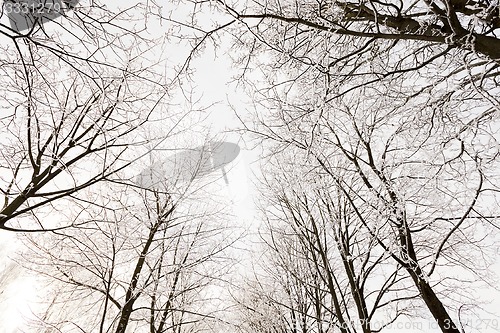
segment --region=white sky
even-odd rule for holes
[[[235,84],[227,84],[236,72],[232,67],[231,60],[225,51],[231,45],[222,45],[220,50],[216,54],[210,46],[205,49],[202,57],[194,60],[192,65],[197,71],[194,77],[200,106],[215,105],[209,109],[209,115],[203,123],[198,125],[202,128],[208,129],[210,135],[223,135],[226,141],[238,143],[242,149],[239,156],[230,166],[228,173],[229,185],[227,189],[236,217],[235,222],[240,223],[246,227],[256,227],[254,203],[255,191],[252,184],[255,179],[254,174],[259,174],[257,159],[260,154],[259,149],[250,150],[251,144],[247,144],[237,134],[227,132],[240,127],[239,123],[232,110],[230,104],[244,112],[246,97],[236,90]],[[18,332],[18,328],[30,315],[30,309],[35,306],[36,292],[37,288],[35,279],[23,273],[22,269],[10,260],[9,256],[15,255],[15,251],[20,250],[15,233],[0,231],[0,282],[2,286],[0,293],[0,333],[13,333]],[[438,332],[433,327],[431,322],[420,321],[413,324],[403,323],[394,325],[394,332]],[[176,54],[183,55],[183,50],[177,51],[174,45],[166,49],[172,57]],[[489,309],[493,312],[500,307],[500,296]],[[468,322],[471,326],[475,326],[487,324],[471,318]],[[496,332],[495,328],[476,330],[485,333]],[[494,270],[500,273],[500,264],[497,260]],[[0,44],[10,42],[0,35]],[[405,325],[413,326],[423,330],[414,330]],[[122,6],[125,2],[134,3],[132,0],[121,1]],[[2,23],[6,23],[6,18],[2,17]],[[154,29],[162,29],[157,25]]]
[[[229,131],[238,127],[239,124],[227,102],[228,98],[236,106],[241,105],[239,94],[226,84],[234,73],[229,57],[224,52],[225,44],[216,55],[213,49],[209,46],[204,52],[203,56],[194,60],[192,66],[197,69],[194,78],[194,90],[196,95],[194,99],[198,101],[197,105],[203,107],[214,104],[208,111],[208,116],[203,123],[198,124],[199,128],[207,131],[206,135],[211,136],[222,137],[226,141],[238,143],[241,149],[239,156],[231,163],[226,168],[229,185],[221,187],[228,192],[227,197],[232,199],[228,203],[232,208],[236,223],[240,223],[245,228],[254,223],[253,193],[251,176],[254,171],[255,163],[250,163],[258,158],[258,153],[247,150],[247,145],[242,141],[240,136]],[[16,257],[16,251],[22,251],[22,246],[15,233],[0,231],[0,281],[3,285],[0,289],[0,333],[17,333],[32,316],[32,310],[36,311],[36,305],[39,288],[36,278],[32,276],[9,257]],[[168,59],[170,63],[182,60],[187,50],[173,45],[164,49],[169,55]],[[4,36],[0,36],[0,43],[11,43]],[[0,22],[8,24],[7,16],[3,16]],[[49,31],[56,25],[46,24],[45,28]],[[201,145],[206,138],[203,134],[198,139]],[[133,3],[133,1],[120,1],[123,7],[126,2]],[[156,25],[155,29],[165,28]],[[224,182],[221,175],[219,182]],[[193,142],[191,137],[188,142]],[[162,33],[159,29],[157,33]]]

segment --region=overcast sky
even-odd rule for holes
[[[201,57],[195,59],[191,65],[196,71],[193,78],[194,91],[198,106],[203,107],[211,106],[206,110],[208,115],[203,122],[195,125],[207,131],[208,136],[221,137],[228,141],[238,143],[242,150],[239,156],[230,166],[228,173],[229,185],[227,189],[228,205],[232,205],[236,217],[234,221],[248,227],[256,227],[256,213],[254,205],[255,191],[253,184],[259,174],[259,165],[257,161],[261,153],[260,147],[254,147],[253,143],[231,131],[240,128],[240,124],[233,110],[244,115],[248,106],[249,97],[243,94],[234,82],[230,83],[233,76],[237,75],[239,69],[234,67],[230,57],[227,52],[231,47],[229,40],[221,45],[217,52],[209,44]],[[22,251],[22,247],[15,234],[10,232],[0,231],[0,284],[3,288],[0,292],[0,333],[13,333],[18,332],[18,327],[31,316],[31,310],[36,308],[37,291],[43,293],[37,284],[36,278],[27,274],[15,263],[9,257],[15,257],[16,251]],[[187,49],[183,46],[169,45],[165,50],[170,55],[169,60],[171,64],[181,60],[186,54]],[[496,309],[500,309],[500,295],[494,295],[490,290],[477,297],[493,300],[492,304],[486,306],[487,310],[494,314]],[[198,145],[203,144],[203,134],[194,140],[189,136],[189,142]],[[410,327],[397,327],[397,332],[416,332],[421,330],[415,330]],[[162,27],[152,22],[151,33],[161,33]],[[422,323],[423,331],[437,331],[427,323]],[[497,264],[492,270],[500,273],[500,263],[497,257]],[[46,24],[46,30],[57,28],[56,24]],[[182,16],[183,11],[191,8],[178,8],[177,15]],[[207,17],[207,27],[212,19],[224,19],[220,17]],[[5,37],[0,35],[0,43],[10,43]],[[481,332],[496,332],[494,328],[481,330]],[[471,325],[479,325],[484,323],[471,321]],[[2,17],[2,23],[6,23],[6,17]]]

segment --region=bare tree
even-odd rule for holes
[[[498,108],[499,103],[496,79],[498,75],[498,9],[490,2],[458,1],[377,2],[287,1],[264,1],[249,3],[218,1],[218,8],[227,16],[226,23],[232,25],[235,42],[248,51],[235,53],[238,65],[244,74],[248,74],[247,86],[256,85],[255,70],[270,81],[268,88],[297,89],[305,80],[310,89],[326,89],[327,99],[335,99],[350,93],[362,93],[357,90],[367,86],[378,86],[391,87],[402,99],[429,94],[445,105],[452,100],[463,100],[470,97],[471,90],[489,108]],[[286,72],[287,78],[275,76],[275,72]],[[265,94],[265,88],[259,85],[258,90]]]
[[[145,44],[153,45],[159,40],[155,36],[147,32],[148,16],[157,14],[161,9],[153,3],[115,4],[104,3],[100,1],[62,1],[58,0],[44,1],[31,1],[5,1],[2,5],[0,29],[0,34],[2,38],[2,49],[6,54],[16,53],[29,64],[32,59],[26,49],[39,53],[44,56],[43,62],[48,63],[48,59],[58,59],[60,64],[64,64],[86,76],[98,80],[104,70],[129,71],[128,75],[135,72],[128,61],[143,52]],[[7,25],[8,19],[14,17],[23,23],[20,27],[11,21],[12,26]],[[141,53],[130,49],[134,47],[142,48]],[[42,66],[33,66],[34,71]],[[57,72],[63,68],[52,68]]]
[[[368,232],[345,196],[321,174],[301,174],[297,165],[284,163],[285,157],[275,158],[276,166],[267,172],[264,204],[267,221],[262,231],[264,257],[269,261],[264,264],[258,264],[251,288],[244,289],[253,297],[242,297],[241,305],[250,318],[258,319],[262,317],[282,318],[283,324],[275,331],[284,332],[327,332],[336,329],[342,332],[376,332],[404,317],[418,318],[421,311],[418,304],[418,293],[412,287],[412,282],[400,264],[394,265],[388,252],[379,245],[377,236]],[[271,309],[276,308],[277,313],[253,306],[255,298],[259,299]],[[257,325],[264,329],[266,322],[260,323],[247,319],[252,323],[250,331]],[[357,187],[353,182],[352,191]]]
[[[396,42],[402,40],[415,41],[430,45],[445,45],[448,51],[455,48],[482,55],[496,62],[500,59],[499,40],[496,34],[500,26],[498,9],[494,2],[468,1],[451,1],[445,0],[436,2],[420,1],[413,2],[407,1],[366,2],[360,1],[306,1],[296,2],[283,0],[271,1],[263,0],[244,5],[219,0],[219,5],[237,20],[245,23],[255,31],[258,38],[264,34],[271,33],[280,26],[284,32],[295,33],[298,38],[300,34],[307,35],[312,32],[338,35],[339,42],[343,36],[366,40],[364,47],[357,50],[358,54],[363,52],[378,40],[386,40]],[[269,39],[270,44],[274,44],[277,40]],[[307,48],[307,45],[295,45],[301,48]],[[256,26],[249,21],[257,21]]]
[[[188,69],[189,63],[211,32],[190,28],[180,21],[189,19],[189,15],[180,15],[178,22],[172,17],[174,8],[162,11],[153,3],[137,3],[126,8],[114,7],[93,1],[88,4],[82,2],[75,7],[71,16],[63,15],[45,24],[37,21],[29,32],[16,31],[1,23],[0,30],[6,42],[2,44],[3,55],[0,61],[1,87],[0,100],[1,107],[0,128],[2,135],[0,166],[0,189],[3,201],[0,210],[0,228],[5,230],[24,231],[39,231],[70,226],[72,222],[39,218],[36,214],[59,211],[83,189],[111,179],[115,173],[131,165],[146,151],[134,156],[131,152],[131,146],[152,147],[162,139],[164,135],[145,138],[137,129],[147,128],[149,121],[157,121],[170,118],[179,122],[181,110],[167,109],[182,76]],[[174,45],[178,51],[178,57],[170,57],[168,66],[164,49],[168,45]],[[165,22],[165,31],[153,33],[148,28]],[[186,97],[189,91],[180,91]]]
[[[364,101],[356,101],[354,96],[345,105],[329,104],[330,110],[307,111],[293,120],[292,110],[300,114],[304,110],[294,105],[276,103],[276,113],[267,113],[259,130],[250,129],[278,142],[280,149],[286,149],[280,156],[287,155],[286,150],[296,146],[304,152],[301,160],[295,152],[292,164],[299,168],[304,164],[311,170],[319,170],[329,176],[333,182],[330,189],[317,197],[328,198],[333,191],[341,197],[360,225],[394,261],[395,267],[402,267],[408,273],[421,298],[443,332],[459,332],[460,324],[451,316],[461,305],[475,303],[465,294],[461,294],[459,289],[473,289],[475,279],[487,281],[492,272],[488,270],[488,264],[476,258],[493,258],[493,248],[489,247],[488,233],[494,235],[498,228],[496,223],[498,216],[490,204],[497,194],[494,171],[498,164],[495,154],[475,139],[489,136],[481,121],[466,124],[422,116],[427,112],[434,112],[432,105],[418,113],[413,107],[405,111],[397,107],[382,104],[386,97],[380,97],[380,107],[372,109],[378,99],[371,99],[370,112],[364,109]],[[327,199],[315,200],[327,200],[321,210],[325,214],[336,206]],[[290,111],[282,112],[284,104]],[[295,183],[287,182],[292,190]],[[462,271],[460,278],[454,271]],[[312,230],[304,226],[304,230]]]
[[[223,201],[217,202],[216,197],[205,192],[210,186],[199,182],[184,186],[180,194],[169,176],[164,190],[145,190],[129,185],[114,185],[110,191],[103,189],[99,196],[104,195],[107,199],[103,206],[91,205],[80,218],[86,220],[83,226],[28,238],[30,251],[25,260],[32,262],[31,268],[54,281],[60,290],[55,292],[56,297],[53,305],[42,311],[38,325],[47,328],[52,327],[65,331],[76,329],[86,332],[123,332],[137,330],[154,333],[167,332],[196,332],[206,330],[220,322],[222,308],[220,291],[224,277],[231,268],[230,256],[227,251],[236,237],[228,224],[227,209]]]
[[[234,25],[231,32],[247,51],[236,54],[236,64],[243,70],[239,82],[247,87],[254,101],[255,117],[248,120],[242,115],[244,131],[258,135],[263,143],[274,142],[271,152],[285,157],[291,146],[304,151],[290,163],[326,173],[332,181],[332,187],[352,209],[359,223],[391,257],[394,265],[404,268],[426,307],[443,332],[459,332],[458,312],[461,305],[476,302],[459,290],[474,287],[471,275],[484,282],[492,273],[480,258],[492,258],[491,239],[486,236],[498,234],[498,144],[497,133],[500,102],[498,98],[498,8],[490,3],[462,2],[382,2],[262,1],[242,4],[219,1],[218,6]]]

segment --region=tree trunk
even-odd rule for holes
[[[491,37],[482,35],[474,35],[475,40],[474,47],[475,51],[487,56],[498,63],[500,63],[500,40],[496,38]]]
[[[121,314],[117,329],[116,328],[116,333],[125,333],[131,314],[132,314],[133,302],[128,302],[123,308]]]
[[[422,297],[428,308],[431,312],[434,318],[438,324],[440,328],[443,333],[461,333],[461,332],[450,317],[448,313],[441,302],[436,295],[431,287],[425,280],[419,279],[418,286]]]
[[[403,253],[409,259],[405,267],[420,292],[420,294],[426,305],[429,310],[438,324],[443,333],[462,333],[455,324],[442,303],[430,285],[424,278],[423,272],[418,263],[411,236],[410,231],[407,226],[405,221],[401,219],[402,225],[400,228],[400,241]]]

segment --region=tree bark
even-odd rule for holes
[[[418,263],[411,236],[410,232],[405,222],[403,220],[403,224],[400,228],[400,242],[404,256],[408,257],[405,268],[408,272],[418,289],[423,300],[443,333],[462,333],[457,327],[442,303],[432,288],[424,277],[423,272]]]

